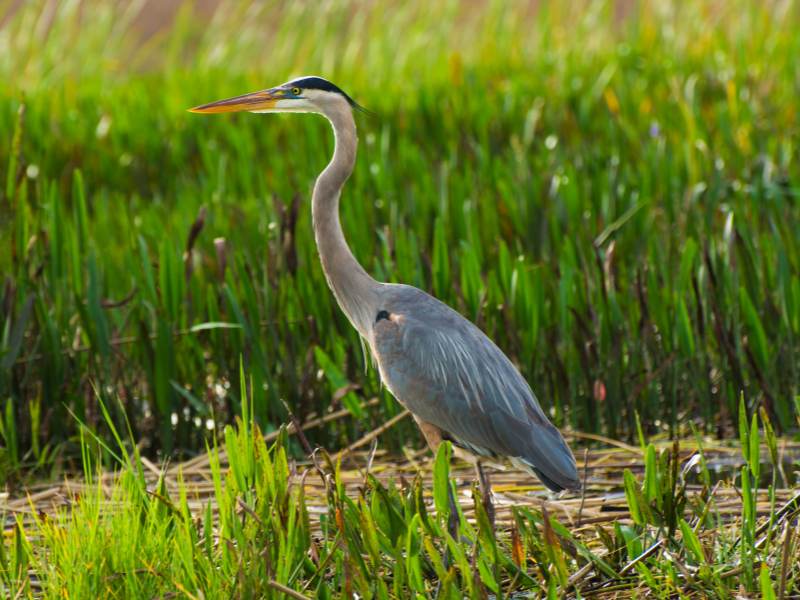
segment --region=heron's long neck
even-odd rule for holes
[[[350,321],[363,337],[368,338],[368,332],[377,312],[378,295],[381,285],[369,276],[353,255],[344,237],[339,218],[339,200],[342,187],[353,170],[356,156],[357,136],[351,109],[347,106],[327,110],[325,114],[333,126],[335,137],[335,148],[332,160],[317,179],[312,196],[312,218],[316,242],[324,273],[339,305]]]

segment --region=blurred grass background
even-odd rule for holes
[[[433,293],[478,323],[516,363],[558,425],[620,438],[636,436],[637,420],[647,432],[685,433],[690,425],[719,436],[730,435],[742,393],[751,411],[763,406],[779,431],[796,428],[800,387],[800,172],[797,162],[800,10],[795,2],[441,2],[210,2],[161,3],[33,0],[0,4],[0,274],[0,476],[5,479],[33,466],[47,469],[79,454],[78,421],[103,430],[100,398],[121,427],[126,416],[147,454],[179,456],[202,449],[204,440],[240,411],[239,360],[252,383],[256,420],[268,432],[287,420],[284,400],[299,418],[345,406],[358,417],[315,434],[317,443],[338,447],[400,411],[365,363],[360,343],[326,288],[313,243],[308,200],[314,179],[333,149],[329,126],[319,117],[248,115],[204,118],[184,112],[189,106],[281,83],[294,75],[317,74],[330,78],[379,116],[358,116],[361,144],[358,165],[342,199],[343,225],[357,258],[379,279],[412,284]],[[381,443],[396,450],[418,436],[411,421],[384,434]]]

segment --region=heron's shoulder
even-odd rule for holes
[[[374,328],[374,343],[383,376],[396,396],[403,397],[409,380],[452,399],[465,398],[480,411],[499,411],[522,421],[545,425],[547,421],[530,386],[504,352],[478,327],[450,307],[426,293],[410,286],[396,286],[391,292],[394,296],[385,298],[387,303],[396,302],[387,309],[392,318],[379,321]]]
[[[440,300],[420,289],[413,286],[402,284],[387,284],[385,291],[384,301],[387,310],[407,316],[411,320],[425,323],[436,319],[441,320],[443,324],[463,323],[464,326],[475,327],[471,322],[458,312]]]
[[[440,302],[429,294],[420,289],[410,285],[404,284],[387,283],[383,285],[382,296],[385,301],[393,303],[426,302],[430,300]]]
[[[409,285],[392,285],[385,298],[386,311],[394,316],[390,322],[377,323],[375,329],[375,340],[385,347],[400,347],[411,354],[418,354],[417,358],[424,363],[430,360],[448,361],[459,355],[458,366],[468,370],[476,368],[480,365],[493,365],[497,374],[506,379],[522,379],[518,372],[509,359],[480,328],[451,307],[423,291]]]

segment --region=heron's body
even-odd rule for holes
[[[478,328],[448,306],[422,291],[410,286],[390,285],[384,291],[383,306],[390,316],[374,323],[370,346],[379,366],[382,380],[395,397],[413,413],[429,444],[434,448],[443,438],[480,457],[493,459],[507,457],[516,464],[534,472],[550,488],[556,490],[576,487],[578,483],[573,456],[561,435],[545,416],[528,384],[504,353]]]
[[[298,79],[273,89],[199,107],[196,112],[226,112],[245,109],[257,112],[320,112],[331,122],[336,138],[334,157],[316,181],[312,198],[313,225],[321,262],[329,285],[344,313],[368,345],[378,365],[382,381],[398,401],[411,411],[430,445],[435,448],[443,438],[481,458],[505,458],[535,473],[552,491],[580,487],[574,457],[559,431],[548,420],[526,381],[506,356],[481,330],[447,305],[412,286],[376,282],[356,261],[346,242],[340,225],[338,208],[340,193],[355,164],[357,141],[352,100],[329,82],[315,77]]]

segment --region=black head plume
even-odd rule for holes
[[[336,93],[345,98],[352,108],[369,115],[375,115],[373,113],[357,103],[345,92],[337,86],[324,78],[316,76],[298,77],[287,84],[301,89],[318,90],[329,92]]]

